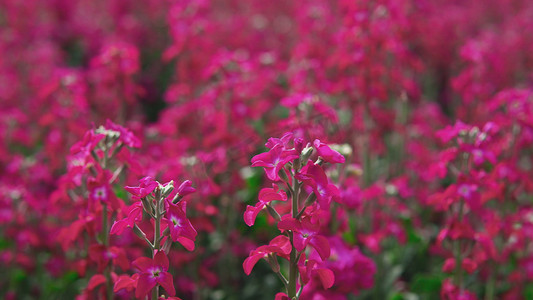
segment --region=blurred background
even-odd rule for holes
[[[169,256],[177,293],[182,299],[272,299],[283,287],[266,262],[259,262],[250,276],[243,274],[242,263],[251,251],[279,234],[272,219],[262,212],[253,227],[246,226],[242,218],[246,205],[255,205],[259,189],[272,186],[260,168],[250,168],[250,158],[266,150],[264,143],[289,131],[311,142],[317,138],[335,146],[346,158],[346,164],[329,168],[327,173],[342,192],[327,216],[326,232],[335,253],[330,260],[338,281],[330,290],[310,290],[305,299],[533,299],[533,224],[531,168],[533,58],[533,2],[525,0],[374,0],[329,1],[145,0],[47,0],[39,1],[1,0],[0,5],[0,262],[0,299],[104,299],[99,292],[86,289],[98,263],[87,252],[88,235],[95,226],[83,209],[84,194],[80,177],[70,175],[79,162],[70,147],[84,139],[84,134],[110,120],[132,131],[143,145],[120,158],[125,167],[112,191],[128,205],[132,201],[123,188],[150,174],[161,182],[191,180],[197,192],[190,197],[187,213],[199,234],[192,253],[175,244]],[[146,253],[141,240],[129,231],[123,236],[112,236],[112,244],[125,250],[130,261]],[[446,264],[459,240],[465,270],[462,285],[469,293],[463,295],[447,280],[454,277],[454,265]],[[449,156],[463,150],[474,160],[466,171]],[[456,225],[457,201],[468,201],[463,223]],[[461,148],[463,132],[484,141]],[[128,269],[116,268],[117,275],[133,273]],[[131,295],[124,293],[115,297],[128,299]]]

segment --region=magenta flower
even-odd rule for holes
[[[185,180],[177,189],[177,194],[183,197],[190,194],[195,192],[196,190],[196,189],[192,187],[192,184],[190,180]]]
[[[116,131],[120,133],[119,140],[121,142],[127,146],[133,148],[139,148],[141,145],[141,141],[130,131],[122,126],[119,125],[114,123],[107,119],[106,123],[105,128],[111,130]]]
[[[291,230],[293,233],[293,242],[296,249],[301,252],[310,244],[317,252],[323,260],[327,259],[330,255],[330,246],[328,241],[325,237],[318,234],[320,227],[319,222],[312,222],[311,217],[305,217],[300,220],[297,220],[287,215],[278,224],[278,228],[283,231],[286,230]]]
[[[152,193],[154,189],[158,186],[159,186],[159,183],[149,176],[147,176],[138,181],[140,182],[139,186],[135,187],[126,186],[125,188],[128,192],[134,196],[134,198],[140,199],[145,197]]]
[[[302,172],[296,175],[295,178],[301,181],[306,185],[312,188],[312,189],[315,194],[320,205],[321,209],[328,209],[332,198],[335,197],[336,199],[340,197],[340,193],[336,186],[329,183],[327,176],[322,168],[318,165],[313,164],[309,164],[302,168]]]
[[[295,149],[285,150],[281,144],[275,144],[269,152],[259,154],[253,157],[251,161],[252,163],[252,167],[264,167],[265,172],[268,178],[273,181],[279,181],[280,179],[278,174],[283,167],[289,162],[298,158],[299,156]]]
[[[129,292],[136,288],[139,276],[139,274],[137,273],[131,276],[131,277],[127,275],[120,275],[118,278],[115,282],[113,290],[115,293],[123,289],[125,289]]]
[[[158,251],[152,259],[145,257],[141,257],[137,259],[132,263],[135,268],[139,270],[139,277],[137,281],[135,296],[140,299],[145,297],[157,284],[160,284],[167,292],[170,296],[175,296],[175,290],[172,275],[168,272],[169,264],[169,260],[163,251]]]
[[[279,256],[288,260],[292,247],[290,242],[289,237],[282,235],[276,237],[267,245],[261,246],[256,249],[251,251],[249,257],[244,261],[243,266],[244,271],[248,276],[257,262],[261,259],[266,257],[270,254],[275,254]]]
[[[190,251],[194,250],[194,243],[197,233],[190,222],[185,213],[185,203],[183,202],[176,205],[168,202],[167,214],[166,215],[168,227],[170,231],[171,240],[179,242]]]
[[[270,149],[277,145],[280,145],[287,149],[289,148],[289,144],[294,138],[294,134],[291,132],[287,132],[280,138],[274,138],[272,137],[268,139],[267,143],[265,143],[265,146]]]
[[[335,281],[335,276],[332,270],[325,267],[318,261],[310,259],[304,264],[305,260],[304,261],[305,255],[302,255],[299,264],[298,268],[301,275],[302,283],[307,284],[311,279],[311,278],[316,276],[320,281],[324,289],[328,289],[332,287]]]
[[[260,190],[259,195],[259,202],[254,206],[248,205],[244,214],[244,219],[245,223],[249,226],[253,225],[257,216],[262,209],[265,208],[268,203],[272,201],[287,201],[287,196],[284,190],[279,190],[279,187],[277,185],[273,184],[273,188],[264,188]]]
[[[110,230],[110,233],[120,235],[124,230],[124,229],[128,227],[133,228],[136,222],[142,219],[142,213],[143,209],[142,202],[139,201],[134,203],[128,207],[126,211],[128,215],[126,218],[116,221],[115,221]]]
[[[128,259],[127,260],[125,249],[113,246],[109,247],[99,244],[94,244],[89,247],[89,257],[97,263],[98,269],[99,272],[103,272],[105,268],[109,263],[112,259],[114,265],[120,266],[120,268],[124,270],[128,270],[130,265]]]
[[[275,300],[290,300],[286,293],[285,293],[280,292],[275,295]]]
[[[109,182],[112,176],[108,170],[104,170],[97,166],[96,168],[99,172],[96,178],[89,178],[87,182],[87,187],[89,194],[89,199],[91,202],[91,207],[96,203],[109,204],[114,210],[118,209],[123,206],[123,202],[119,201],[115,195]]]
[[[98,144],[105,136],[104,134],[97,134],[92,130],[86,132],[84,136],[82,141],[78,142],[71,147],[70,150],[70,154],[79,154],[81,153],[86,156],[90,156],[91,155],[91,151],[95,149]]]
[[[343,155],[336,151],[331,149],[329,146],[317,139],[313,142],[313,145],[318,152],[318,155],[325,161],[331,163],[344,163],[345,159]]]

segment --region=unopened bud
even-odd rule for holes
[[[174,182],[172,181],[170,181],[167,185],[163,187],[161,192],[162,194],[162,198],[164,198],[168,197],[173,190],[174,188]]]
[[[304,140],[301,138],[295,138],[294,142],[295,150],[299,153],[301,153],[304,147]]]
[[[148,214],[153,215],[153,209],[152,205],[149,200],[145,197],[141,198],[141,200],[144,209]]]
[[[171,238],[167,238],[161,249],[166,255],[168,255],[170,251],[172,243],[172,239]]]
[[[281,219],[281,217],[277,211],[269,204],[266,205],[268,211],[272,217],[278,221],[282,220]]]
[[[278,173],[279,176],[283,181],[288,182],[289,182],[289,179],[284,169],[282,168]]]
[[[268,254],[267,258],[266,258],[273,271],[276,273],[280,272],[280,266],[278,262],[277,257],[276,257],[272,254]]]
[[[311,205],[315,202],[316,198],[316,194],[312,193],[306,200],[305,205],[306,207]]]
[[[302,150],[300,157],[300,161],[302,166],[304,166],[306,165],[309,158],[312,155],[313,151],[313,147],[308,144],[307,147]]]
[[[154,190],[154,193],[156,201],[157,203],[161,198],[161,187],[163,187],[159,184]]]

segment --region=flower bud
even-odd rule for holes
[[[141,201],[143,205],[144,210],[148,213],[148,214],[153,215],[153,207],[149,200],[148,201],[147,197],[143,197],[142,199],[141,197]]]
[[[161,249],[161,250],[165,252],[164,253],[168,255],[170,251],[172,243],[172,239],[171,238],[167,238],[164,243]]]
[[[277,211],[269,204],[266,205],[268,211],[272,217],[278,221],[282,220],[281,219],[281,217]]]
[[[309,158],[312,155],[313,151],[313,147],[308,144],[307,147],[302,150],[300,157],[300,161],[302,166],[304,166],[306,165]]]
[[[268,254],[267,258],[266,258],[273,271],[276,273],[280,272],[280,266],[276,257],[272,254]]]
[[[316,193],[315,195],[314,193],[310,195],[306,200],[305,205],[306,207],[311,205],[315,202],[316,198]]]
[[[299,153],[301,153],[304,147],[304,140],[301,138],[295,138],[294,142],[295,150]]]
[[[289,179],[284,169],[282,168],[278,173],[278,175],[283,181],[288,182],[289,182]]]
[[[162,194],[162,198],[164,198],[168,197],[173,190],[174,188],[174,182],[172,181],[170,181],[166,186],[162,187],[161,194]]]

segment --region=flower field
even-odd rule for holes
[[[0,299],[26,299],[341,300],[533,300],[533,2],[528,0],[312,0],[305,1],[213,0],[44,0],[40,1],[2,0],[0,8]]]

